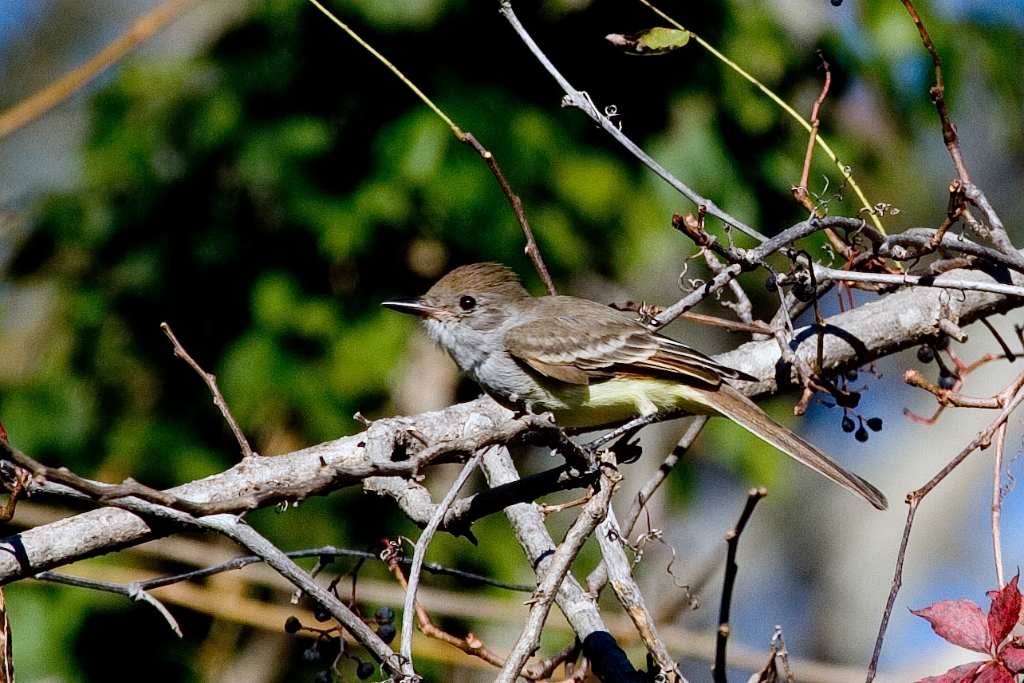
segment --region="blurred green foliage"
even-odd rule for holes
[[[129,475],[155,486],[169,486],[225,469],[238,459],[238,449],[199,379],[176,358],[158,325],[166,320],[200,364],[217,374],[228,403],[259,452],[278,452],[355,432],[354,411],[384,416],[414,323],[377,306],[387,296],[418,294],[445,269],[467,261],[499,260],[513,266],[538,291],[513,214],[486,166],[391,75],[304,0],[261,0],[206,51],[178,62],[127,60],[90,99],[92,118],[78,190],[39,198],[7,277],[13,285],[1,303],[0,418],[17,446],[44,461],[112,481]],[[561,94],[502,21],[492,4],[437,0],[351,0],[331,6],[492,151],[525,205],[548,265],[563,289],[597,278],[621,282],[633,297],[666,303],[679,294],[673,284],[693,246],[670,229],[670,215],[694,210],[576,112],[557,107]],[[822,128],[873,201],[892,201],[904,211],[889,229],[936,224],[944,214],[943,188],[952,176],[927,94],[932,72],[913,26],[898,3],[870,0],[837,8],[808,0],[808,17],[797,27],[765,5],[730,0],[669,8],[683,24],[722,49],[805,113],[821,89],[816,48],[832,62],[833,83]],[[694,44],[657,59],[627,59],[602,39],[609,32],[631,33],[660,23],[638,3],[551,3],[516,8],[555,64],[601,105],[616,103],[626,131],[678,176],[735,215],[770,234],[801,218],[788,190],[799,176],[807,135],[750,86]],[[1012,213],[1023,200],[1006,189],[1020,184],[1022,75],[1020,36],[1009,29],[938,17],[921,9],[944,56],[951,107],[1000,144],[1001,158],[983,158],[965,142],[981,181],[990,180],[990,196]],[[18,635],[28,679],[115,680],[94,667],[46,660],[41,649],[81,650],[103,635],[112,601],[80,592],[16,587],[22,609],[48,614]],[[389,503],[352,490],[279,517],[269,510],[253,517],[286,549],[327,542],[362,547],[412,530]],[[530,576],[500,519],[477,524],[487,547],[468,555],[463,540],[439,539],[431,558],[521,582]],[[199,673],[182,664],[145,674],[161,681],[199,680]],[[825,174],[837,189],[835,168],[818,155],[812,175],[818,192]],[[754,447],[726,468],[762,474]],[[172,648],[162,636],[131,640],[146,651]],[[857,211],[850,197],[829,203],[833,214]],[[714,350],[715,333],[699,330],[705,350]],[[705,438],[735,440],[727,425]],[[1015,164],[1012,182],[994,177]]]

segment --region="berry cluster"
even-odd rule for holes
[[[941,337],[934,342],[922,345],[917,352],[917,357],[920,362],[926,364],[936,362],[939,367],[939,379],[938,386],[943,389],[949,390],[954,388],[959,378],[955,371],[951,370],[936,353],[938,351],[948,350],[949,344],[949,337]]]
[[[377,669],[372,661],[364,661],[357,656],[347,652],[345,639],[340,635],[341,629],[337,627],[325,629],[303,626],[297,617],[291,616],[285,622],[285,632],[292,635],[304,630],[316,634],[316,639],[302,654],[303,661],[308,664],[321,667],[313,677],[313,683],[333,683],[338,672],[338,662],[343,657],[356,663],[356,676],[363,681],[370,678]],[[385,605],[377,610],[371,623],[375,624],[378,636],[386,643],[390,644],[396,636],[397,632],[393,623],[395,616],[394,611]],[[314,610],[314,618],[319,622],[326,622],[331,618],[329,613],[318,604]]]
[[[860,392],[865,389],[855,390],[848,389],[846,383],[856,381],[859,376],[859,370],[855,368],[848,368],[841,376],[843,388],[832,395],[836,402],[836,406],[843,408],[843,416],[841,422],[841,428],[846,433],[853,433],[857,441],[863,443],[869,439],[869,430],[875,432],[881,431],[883,424],[882,418],[876,417],[868,418],[854,410],[859,404]],[[881,377],[879,373],[869,370],[874,376]]]
[[[861,415],[854,413],[859,423],[859,428],[855,423],[853,418],[848,414],[844,414],[841,425],[844,432],[848,433],[856,431],[854,435],[857,441],[862,442],[866,442],[870,436],[865,428],[865,423],[871,431],[879,432],[882,428],[882,419],[877,417],[866,419]]]
[[[817,293],[815,288],[811,283],[799,281],[792,285],[791,291],[796,299],[803,303],[807,303],[811,301],[815,298]],[[766,290],[770,293],[778,292],[779,286],[776,275],[772,274],[766,280],[764,285]]]
[[[374,621],[377,626],[377,634],[386,644],[390,644],[394,639],[397,633],[393,623],[395,616],[394,612],[390,607],[382,606],[375,612]]]

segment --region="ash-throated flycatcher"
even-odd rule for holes
[[[653,332],[631,315],[589,300],[566,296],[531,297],[512,270],[499,264],[481,263],[456,268],[441,279],[423,296],[415,300],[385,302],[383,306],[422,317],[429,336],[447,352],[463,370],[499,403],[513,410],[551,411],[560,427],[588,429],[620,424],[638,417],[666,414],[696,414],[726,417],[773,446],[884,510],[887,505],[884,494],[776,421],[725,381],[729,379],[753,379],[680,343]]]

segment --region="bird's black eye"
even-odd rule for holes
[[[459,304],[462,309],[466,311],[473,309],[476,305],[476,301],[474,297],[467,295],[461,297]]]

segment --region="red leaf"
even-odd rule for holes
[[[969,600],[961,599],[956,601],[944,600],[912,613],[928,620],[937,634],[951,643],[976,652],[989,653],[993,647],[989,631],[987,617],[978,605]]]
[[[972,663],[961,665],[954,668],[939,676],[925,678],[917,683],[973,683],[976,673],[983,662],[972,662]]]
[[[9,439],[7,434],[1,422],[0,424],[0,441],[4,442],[5,444],[9,444]]]
[[[1000,651],[1000,658],[1005,665],[1010,671],[1015,673],[1024,671],[1024,647],[1014,644],[1009,644]]]
[[[1014,677],[1001,663],[995,662],[990,662],[982,669],[974,680],[974,683],[1014,683]]]
[[[1003,641],[1012,630],[1020,617],[1022,601],[1022,596],[1017,586],[1019,577],[1019,573],[1001,591],[989,591],[989,597],[993,600],[988,616],[988,626],[993,642],[997,644]]]

